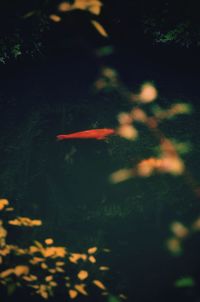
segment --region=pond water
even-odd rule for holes
[[[166,249],[166,241],[171,235],[169,228],[172,221],[179,221],[189,226],[198,216],[200,208],[199,201],[182,176],[156,175],[146,178],[133,178],[115,185],[109,182],[109,175],[119,169],[132,166],[139,161],[150,156],[158,144],[143,127],[139,128],[140,135],[137,141],[130,141],[118,136],[113,136],[104,141],[92,140],[69,140],[61,142],[56,141],[56,134],[67,133],[96,128],[115,128],[118,124],[116,117],[119,112],[129,110],[130,105],[120,92],[113,90],[107,93],[94,93],[90,85],[97,76],[97,66],[87,58],[81,59],[70,66],[69,58],[44,62],[4,67],[3,85],[1,95],[1,164],[0,169],[1,195],[13,202],[18,216],[28,216],[41,219],[43,223],[42,227],[18,236],[18,240],[26,244],[33,240],[43,240],[48,237],[53,237],[57,245],[65,245],[72,251],[81,251],[93,246],[110,249],[110,253],[101,256],[102,263],[110,267],[110,271],[105,274],[105,281],[110,287],[110,293],[116,296],[121,293],[127,296],[127,301],[200,301],[199,287],[174,288],[174,281],[185,276],[191,276],[196,282],[200,281],[199,266],[199,236],[193,236],[184,242],[184,253],[179,257],[175,257]],[[190,115],[184,115],[163,125],[161,130],[169,137],[192,144],[191,151],[183,157],[195,177],[199,179],[199,104],[196,103],[198,92],[196,71],[192,72],[189,67],[183,73],[180,67],[176,70],[169,66],[160,67],[159,62],[155,66],[155,58],[151,63],[146,57],[141,57],[138,64],[136,59],[125,58],[118,64],[117,55],[112,63],[118,68],[125,85],[130,86],[131,81],[136,86],[147,80],[154,80],[160,93],[159,104],[166,107],[179,98],[193,105],[195,111]],[[104,301],[102,296],[95,295],[82,301]],[[61,293],[54,301],[65,301]],[[111,295],[106,301],[115,302]],[[33,301],[39,301],[37,297],[32,297]],[[129,59],[133,68],[128,67]]]

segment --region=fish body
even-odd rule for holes
[[[101,129],[95,129],[82,131],[69,134],[61,134],[56,136],[59,141],[61,140],[72,139],[93,139],[102,140],[106,138],[106,137],[110,135],[114,135],[116,130],[108,128],[103,128]]]

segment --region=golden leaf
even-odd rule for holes
[[[57,283],[55,281],[51,281],[49,284],[50,286],[55,287],[57,286]]]
[[[9,206],[9,201],[6,199],[0,199],[0,211],[4,209],[8,204]]]
[[[106,266],[103,266],[99,267],[99,270],[104,271],[106,271],[110,269],[110,268]]]
[[[11,269],[8,269],[0,273],[0,278],[6,278],[10,275],[14,273],[14,269],[10,268]]]
[[[93,256],[89,256],[88,259],[91,263],[95,263],[96,262],[96,258]]]
[[[72,299],[76,298],[78,294],[77,291],[70,289],[69,291],[69,295],[71,299]]]
[[[48,295],[47,288],[45,285],[40,285],[40,286],[37,292],[39,295],[45,299],[48,299]]]
[[[72,6],[70,3],[63,1],[65,2],[61,2],[58,6],[58,10],[61,12],[66,12],[71,10]]]
[[[40,265],[42,269],[48,269],[48,267],[46,263],[41,263],[41,265]]]
[[[56,272],[56,269],[49,269],[49,272],[53,274],[57,273]]]
[[[34,241],[35,245],[40,249],[43,249],[43,245],[38,241]]]
[[[38,226],[42,225],[42,221],[40,220],[32,220],[31,225],[32,226]]]
[[[91,22],[92,24],[99,33],[101,35],[105,37],[108,37],[108,35],[106,31],[102,25],[98,22],[94,20],[91,20]]]
[[[45,278],[46,283],[47,282],[49,282],[53,280],[53,276],[51,275],[47,276]]]
[[[59,272],[64,273],[66,271],[64,269],[60,267],[56,267],[56,271]]]
[[[40,226],[42,224],[41,220],[31,220],[30,218],[26,217],[19,217],[13,220],[8,221],[8,222],[10,225],[21,226],[33,227],[34,226]]]
[[[88,253],[91,254],[95,253],[97,251],[97,247],[93,247],[88,249]]]
[[[74,288],[79,292],[84,295],[88,295],[87,291],[85,289],[85,284],[78,284],[80,285],[75,285]]]
[[[56,266],[64,266],[65,264],[65,263],[61,261],[57,261],[56,264]]]
[[[30,246],[29,249],[29,253],[31,254],[35,253],[39,251],[38,247],[34,246]]]
[[[57,23],[61,21],[61,17],[55,14],[51,14],[49,17],[52,21]]]
[[[158,94],[158,93],[155,87],[150,83],[146,83],[142,85],[140,95],[139,93],[138,99],[143,103],[149,103],[153,101],[157,98]]]
[[[103,290],[106,290],[106,288],[102,282],[98,280],[93,280],[93,284],[94,284],[98,287]]]
[[[23,276],[23,278],[24,280],[32,282],[32,281],[36,281],[38,278],[38,277],[34,275],[30,275],[26,276],[27,275]]]
[[[70,257],[69,258],[70,262],[74,263],[78,263],[77,262],[79,259],[86,260],[87,258],[88,257],[84,254],[75,253],[71,253]]]
[[[47,238],[45,241],[46,244],[49,245],[53,244],[54,242],[52,238]]]
[[[25,265],[19,265],[14,268],[14,272],[16,276],[27,275],[29,274],[29,267]]]
[[[13,211],[15,209],[13,207],[9,207],[5,209],[7,212]]]
[[[32,265],[34,265],[44,261],[44,258],[38,257],[32,257],[34,258],[29,261]]]
[[[77,275],[80,280],[83,280],[87,278],[88,276],[88,272],[84,270],[82,270],[77,274],[79,275]]]

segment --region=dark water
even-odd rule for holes
[[[51,58],[33,63],[18,63],[2,67],[1,84],[1,164],[0,169],[1,195],[12,200],[19,215],[38,217],[43,221],[42,229],[34,231],[28,240],[42,240],[47,237],[54,237],[56,244],[67,245],[72,250],[84,250],[91,246],[108,247],[112,252],[103,259],[111,269],[105,278],[114,294],[124,292],[128,297],[128,301],[200,301],[199,287],[179,289],[173,287],[174,281],[183,276],[193,276],[199,283],[199,237],[195,236],[186,242],[183,255],[179,257],[171,256],[165,246],[165,240],[170,236],[169,227],[170,223],[177,220],[189,225],[198,216],[200,208],[199,201],[181,177],[163,176],[155,176],[145,179],[135,179],[116,185],[111,185],[108,180],[109,174],[120,168],[126,167],[140,159],[149,156],[156,143],[144,132],[137,142],[130,142],[118,137],[111,138],[107,141],[76,141],[56,142],[55,137],[60,132],[73,132],[85,129],[108,127],[116,127],[116,114],[123,110],[128,110],[129,106],[119,93],[113,92],[98,95],[92,92],[91,84],[97,75],[98,65],[94,58],[76,55],[68,58]],[[153,49],[151,55],[145,56],[145,52],[125,56],[123,48],[109,63],[117,68],[125,84],[136,86],[147,80],[154,80],[161,95],[159,102],[165,105],[176,99],[182,99],[191,103],[195,109],[191,116],[182,116],[174,122],[166,124],[163,129],[166,135],[192,142],[193,150],[186,155],[185,159],[196,178],[199,179],[199,114],[200,108],[198,102],[198,69],[195,65],[195,59],[191,60],[192,68],[187,59],[191,57],[186,53],[181,56],[166,58],[161,66],[161,58],[157,59]],[[90,301],[103,301],[101,297],[96,296]],[[64,301],[62,294],[54,300]],[[15,302],[16,295],[11,298]],[[39,297],[32,300],[39,301]]]

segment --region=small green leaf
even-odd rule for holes
[[[195,286],[195,282],[193,278],[189,276],[185,277],[183,277],[179,279],[176,280],[174,284],[174,286],[178,288],[191,287]]]

